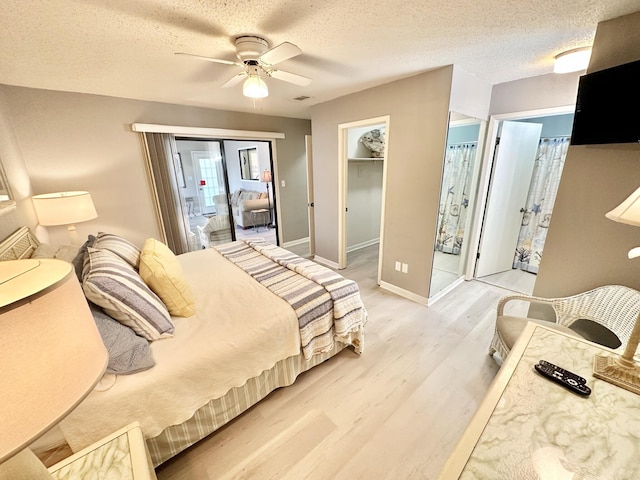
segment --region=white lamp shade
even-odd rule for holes
[[[107,353],[71,264],[60,260],[46,259],[31,259],[0,262],[0,363],[2,370],[0,377],[0,464],[27,446],[66,416],[93,388],[102,376],[107,364]]]
[[[90,220],[97,218],[97,214],[90,194],[85,191],[73,191],[71,192],[61,192],[37,195],[32,197],[33,202],[40,225],[45,226],[70,225]]]
[[[640,188],[638,188],[626,199],[618,206],[609,212],[605,214],[606,218],[623,223],[636,226],[640,226]]]
[[[243,84],[243,95],[247,97],[254,98],[263,98],[268,96],[268,88],[265,82],[257,75],[250,74]]]
[[[555,57],[554,69],[554,73],[566,73],[584,70],[588,67],[592,49],[589,47],[583,47],[567,51],[560,54]]]
[[[270,171],[265,169],[262,173],[261,178],[261,182],[266,183],[270,183],[272,180],[272,175]]]

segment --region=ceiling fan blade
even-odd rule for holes
[[[175,52],[176,55],[181,55],[194,57],[199,59],[216,63],[220,63],[222,64],[242,66],[243,64],[237,62],[226,60],[202,56],[194,54],[179,52]]]
[[[269,50],[260,56],[259,59],[260,61],[269,65],[274,65],[278,63],[298,55],[302,53],[302,50],[294,44],[288,42],[284,42],[279,45]]]
[[[243,79],[247,77],[247,73],[243,71],[237,74],[231,78],[222,85],[222,88],[226,88],[235,86],[236,85],[242,81]]]
[[[312,79],[300,75],[285,71],[275,69],[268,72],[268,75],[274,78],[290,83],[301,86],[307,86],[311,83]]]

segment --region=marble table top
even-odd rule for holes
[[[610,480],[640,479],[640,396],[593,377],[592,368],[594,354],[604,352],[596,345],[540,327],[533,327],[533,332],[503,392],[496,397],[497,402],[459,478],[464,479],[533,479],[540,480],[589,479]],[[590,396],[582,397],[543,377],[534,370],[534,366],[541,358],[586,378],[592,392]]]

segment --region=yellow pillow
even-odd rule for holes
[[[145,242],[140,255],[139,274],[147,285],[163,302],[172,316],[188,317],[195,314],[195,300],[190,287],[184,278],[181,267],[174,253],[163,243],[150,237]]]

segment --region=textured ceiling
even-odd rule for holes
[[[399,0],[2,0],[0,23],[0,83],[47,89],[90,93],[120,97],[296,117],[308,118],[310,105],[452,63],[492,84],[550,73],[556,53],[593,43],[597,22],[637,11],[640,7],[637,0]],[[304,53],[278,65],[282,69],[313,78],[311,85],[302,87],[267,78],[271,96],[255,103],[241,94],[241,85],[223,90],[219,86],[240,70],[236,67],[174,55],[175,51],[235,60],[232,39],[241,34],[259,34],[274,46],[286,40],[299,46]],[[301,95],[312,97],[303,102],[292,100]]]

